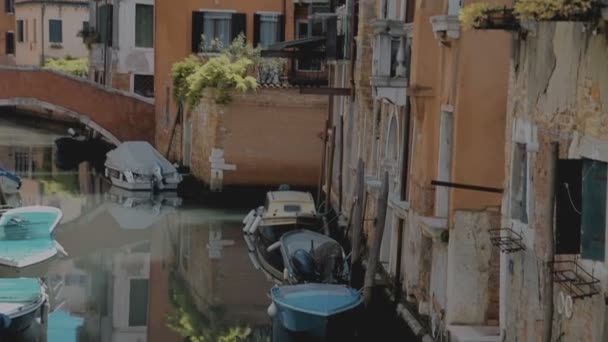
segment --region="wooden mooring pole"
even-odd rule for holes
[[[361,288],[363,284],[363,270],[361,262],[361,236],[363,228],[365,211],[364,205],[365,203],[364,198],[365,194],[364,173],[365,165],[362,159],[359,159],[356,173],[355,194],[355,206],[352,213],[351,248],[351,274],[350,285],[354,288]]]
[[[383,176],[381,190],[377,202],[377,214],[375,222],[375,226],[371,250],[369,255],[367,269],[365,274],[364,293],[364,300],[366,305],[370,304],[372,296],[372,291],[375,284],[375,280],[376,272],[379,261],[382,240],[386,218],[389,188],[388,179],[389,179],[388,172],[385,172]]]

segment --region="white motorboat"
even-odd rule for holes
[[[175,191],[182,178],[175,166],[173,165],[148,143],[143,141],[124,142],[113,150],[107,153],[107,158],[105,164],[105,174],[111,181],[113,185],[127,190],[136,191],[140,190],[145,191],[158,190],[163,191],[167,190],[171,191]]]

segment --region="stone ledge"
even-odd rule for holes
[[[454,39],[458,39],[460,35],[460,22],[458,16],[452,15],[438,15],[430,18],[430,22],[432,26],[432,29],[435,34],[436,39],[440,39],[439,34],[444,34],[448,37]]]

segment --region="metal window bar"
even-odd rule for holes
[[[514,231],[510,228],[500,228],[496,229],[491,229],[488,231],[490,235],[490,240],[493,246],[498,247],[500,251],[507,254],[525,250],[525,246],[523,242],[523,237],[519,234]]]
[[[550,262],[554,278],[554,282],[558,284],[571,296],[573,300],[580,299],[593,296],[600,293],[598,286],[600,284],[600,280],[580,266],[577,260],[555,260]]]

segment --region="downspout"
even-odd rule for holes
[[[45,23],[44,18],[45,20],[45,11],[46,5],[47,4],[43,3],[41,11],[41,20],[40,24],[41,28],[41,47],[40,65],[43,66],[45,62],[45,38],[44,33]]]

